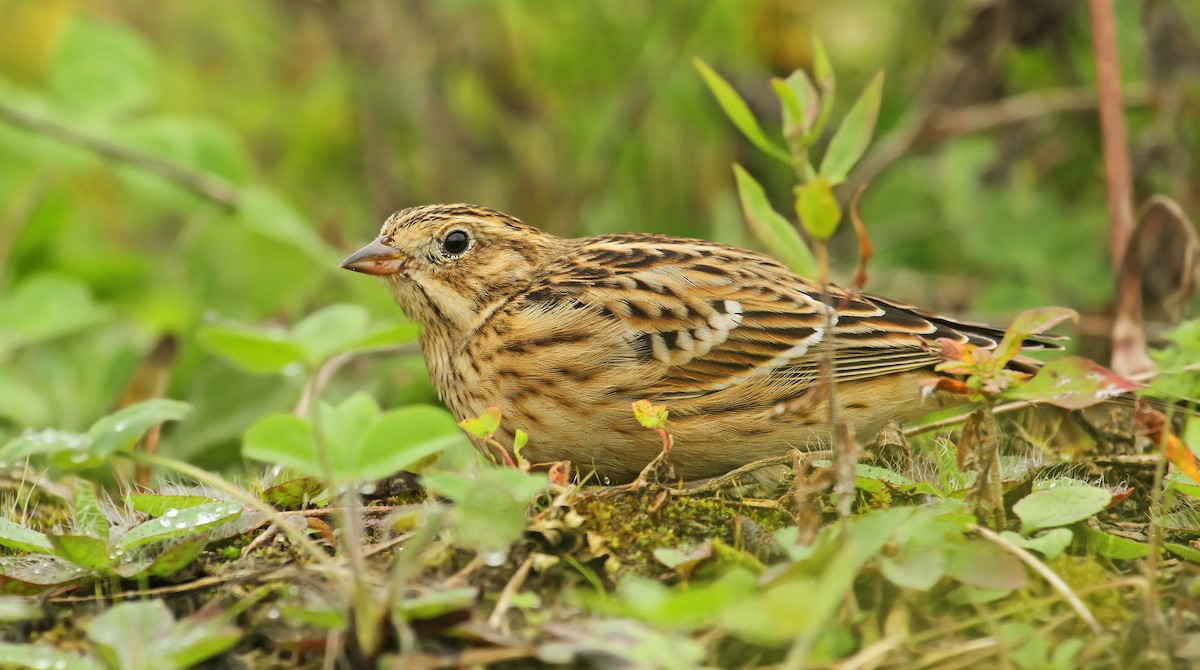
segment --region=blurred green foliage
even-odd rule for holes
[[[238,467],[238,437],[258,416],[291,408],[303,392],[301,375],[253,375],[201,345],[199,334],[237,322],[277,328],[331,303],[361,304],[374,319],[402,330],[405,322],[381,285],[337,269],[339,255],[369,239],[385,215],[401,207],[439,201],[469,201],[502,209],[559,235],[581,235],[615,230],[667,232],[754,246],[743,222],[730,163],[740,163],[763,184],[777,211],[791,212],[790,177],[734,131],[690,64],[698,56],[731,82],[761,120],[779,117],[769,78],[812,66],[811,35],[820,34],[839,74],[838,119],[879,69],[887,72],[874,147],[839,192],[842,201],[869,177],[862,210],[877,251],[868,290],[938,309],[978,312],[993,319],[1041,303],[1069,305],[1086,314],[1102,313],[1111,294],[1097,125],[1086,104],[1054,108],[1054,91],[1086,101],[1093,76],[1084,3],[756,0],[571,3],[463,0],[428,3],[347,2],[163,3],[146,0],[0,0],[0,368],[0,442],[26,427],[82,430],[123,403],[146,373],[196,410],[190,420],[165,434],[160,450],[214,467]],[[1164,191],[1192,211],[1199,191],[1184,170],[1200,155],[1200,87],[1186,65],[1195,62],[1200,10],[1191,2],[1116,3],[1138,192]],[[388,406],[435,399],[418,357],[359,357],[336,377],[329,392],[335,401],[364,389]],[[834,239],[834,279],[847,280],[857,254],[845,231]],[[1006,123],[992,102],[1016,97],[1023,121]]]

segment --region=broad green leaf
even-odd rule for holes
[[[148,600],[144,601],[119,603],[92,619],[86,626],[86,634],[108,666],[125,670],[158,670],[175,667],[165,664],[164,656],[174,624],[174,616],[162,600]]]
[[[1163,545],[1166,550],[1179,557],[1192,563],[1200,564],[1200,551],[1188,545],[1168,542]]]
[[[109,557],[109,549],[107,543],[94,537],[82,535],[59,535],[49,534],[48,538],[55,549],[56,555],[78,566],[94,572],[106,572],[110,567],[112,562]]]
[[[880,561],[880,571],[887,579],[898,586],[919,591],[928,591],[945,575],[945,554],[935,547],[911,542],[902,545],[896,554],[883,557]]]
[[[47,554],[55,553],[53,545],[45,534],[33,530],[4,518],[0,518],[0,546],[5,546],[10,548],[34,553]]]
[[[60,452],[72,452],[79,457],[79,462],[90,460],[89,451],[93,441],[92,435],[68,432],[51,429],[38,431],[28,431],[9,441],[0,448],[0,464],[23,460],[31,456],[45,454],[52,454]]]
[[[624,617],[632,617],[657,625],[674,629],[693,630],[713,625],[725,609],[737,603],[751,600],[760,594],[754,574],[741,568],[733,568],[711,582],[694,584],[685,589],[667,587],[659,581],[639,576],[625,577],[617,586],[616,597],[603,600],[594,605],[597,609]]]
[[[87,573],[77,566],[55,556],[39,554],[23,556],[0,556],[0,595],[33,595],[43,592],[48,588],[72,582],[87,576]]]
[[[311,424],[302,418],[289,414],[277,414],[263,418],[248,429],[244,437],[242,453],[247,458],[284,466],[292,469],[301,474],[321,478],[325,477],[317,451],[316,439]]]
[[[380,418],[381,412],[378,403],[370,394],[360,391],[349,396],[335,407],[323,402],[318,406],[320,435],[324,438],[336,477],[348,471],[347,465],[354,462],[357,448],[364,436]]]
[[[431,592],[414,597],[396,598],[393,602],[392,611],[400,620],[409,621],[415,621],[432,619],[457,611],[468,609],[476,602],[478,595],[478,589],[474,587],[461,587]]]
[[[875,128],[882,96],[883,72],[878,72],[866,87],[847,114],[831,140],[819,168],[819,174],[833,186],[844,182],[852,167],[859,161],[869,144]]]
[[[1032,379],[1006,390],[1003,394],[1006,398],[1046,403],[1069,409],[1080,409],[1101,403],[1121,395],[1140,389],[1141,385],[1125,378],[1089,359],[1076,356],[1068,356],[1055,359],[1041,367]]]
[[[125,502],[138,512],[150,516],[161,516],[171,510],[180,510],[215,501],[215,499],[205,496],[183,495],[164,495],[144,493],[136,493],[125,496]]]
[[[243,632],[229,623],[220,613],[206,615],[198,613],[178,622],[174,627],[170,636],[163,644],[167,663],[171,666],[179,668],[191,668],[232,648],[243,637]]]
[[[366,308],[355,305],[340,304],[326,307],[308,316],[295,325],[291,332],[291,340],[305,351],[309,364],[315,367],[335,355],[350,350],[356,342],[365,336],[370,318]]]
[[[158,398],[132,405],[100,419],[88,430],[94,440],[89,450],[95,456],[104,458],[116,451],[129,449],[149,429],[164,422],[184,420],[192,410],[188,403],[174,400]]]
[[[1172,490],[1193,498],[1200,498],[1200,485],[1193,481],[1190,477],[1185,474],[1177,472],[1173,472],[1168,474],[1164,479],[1166,485],[1166,490]]]
[[[749,107],[729,83],[699,58],[694,58],[693,63],[704,79],[707,85],[728,117],[743,134],[757,147],[769,155],[790,165],[792,160],[790,154],[766,136]]]
[[[57,649],[46,644],[22,644],[6,642],[0,642],[0,667],[13,668],[69,670],[106,670],[105,666],[93,659]]]
[[[399,324],[384,325],[373,328],[367,333],[352,343],[347,350],[356,352],[367,351],[392,347],[416,341],[419,334],[419,328],[416,324],[409,322],[397,323]]]
[[[231,502],[212,502],[185,509],[179,510],[173,515],[169,509],[162,517],[146,521],[130,529],[116,541],[116,548],[125,551],[153,542],[195,534],[236,519],[243,512],[240,506]]]
[[[293,342],[284,333],[231,325],[213,325],[204,327],[199,331],[198,340],[209,351],[230,361],[246,371],[259,374],[274,374],[282,371],[289,366],[306,362],[305,350]]]
[[[301,478],[291,479],[266,489],[262,493],[261,497],[263,501],[275,507],[288,510],[299,509],[306,503],[314,498],[327,487],[317,478],[309,476]]]
[[[986,589],[1007,590],[1023,588],[1029,580],[1024,566],[1018,558],[997,548],[993,543],[984,540],[974,539],[958,545],[948,545],[946,553],[946,574],[965,584]]]
[[[9,293],[0,298],[0,352],[18,346],[35,343],[81,331],[109,318],[112,311],[95,303],[89,289],[78,280],[50,274],[41,274],[25,280]]]
[[[1112,493],[1107,489],[1097,487],[1071,485],[1036,491],[1024,497],[1013,506],[1013,510],[1022,522],[1021,531],[1026,535],[1043,528],[1050,528],[1069,525],[1087,519],[1105,509],[1112,500]]]
[[[1026,338],[1043,332],[1066,320],[1078,321],[1079,315],[1074,310],[1058,307],[1042,307],[1024,311],[1017,316],[1006,330],[1004,337],[995,350],[993,356],[1000,364],[1006,363],[1016,356],[1020,351],[1021,345]]]
[[[1086,525],[1080,525],[1081,540],[1087,552],[1118,560],[1131,560],[1143,558],[1149,555],[1149,545],[1132,539],[1106,533]]]
[[[146,575],[152,577],[167,577],[176,573],[193,563],[196,558],[203,552],[210,539],[204,534],[190,537],[186,537],[175,543],[171,544],[155,558],[146,569]]]
[[[74,484],[72,506],[74,515],[73,519],[75,527],[85,535],[99,539],[103,544],[107,544],[109,536],[109,525],[97,498],[94,486],[91,482],[80,479]]]
[[[97,19],[86,13],[75,13],[57,44],[48,76],[49,87],[60,104],[90,116],[111,116],[133,110],[150,102],[154,96],[160,71],[159,61],[146,39],[133,30],[114,22]]]
[[[355,460],[351,462],[349,470],[342,475],[347,478],[366,481],[383,479],[415,465],[424,459],[452,445],[465,441],[453,417],[441,408],[424,405],[413,405],[385,413],[366,433],[355,451]]]
[[[46,425],[51,415],[51,408],[48,399],[34,387],[8,371],[0,369],[0,420],[7,419],[19,426],[29,426]],[[0,343],[0,355],[4,346]]]
[[[247,187],[241,191],[238,210],[238,219],[246,227],[281,243],[297,249],[308,255],[320,269],[327,269],[331,272],[338,271],[338,253],[319,236],[310,222],[297,212],[295,208],[277,193],[262,187]]]
[[[1002,537],[1017,546],[1040,553],[1047,559],[1057,558],[1072,542],[1074,535],[1070,528],[1055,528],[1035,537],[1024,537],[1010,531],[1001,532]]]
[[[745,219],[756,236],[766,244],[770,253],[779,258],[800,276],[812,278],[817,275],[816,263],[807,245],[795,227],[773,209],[763,189],[756,180],[739,165],[734,164],[734,169],[740,199]]]
[[[526,512],[532,498],[545,489],[547,478],[542,474],[528,474],[512,468],[484,468],[474,479],[451,473],[437,473],[423,476],[422,481],[432,491],[452,499],[455,503],[453,519],[454,539],[459,545],[482,552],[505,552],[511,543],[521,537],[525,530]]]
[[[822,177],[818,177],[795,188],[795,204],[798,217],[806,232],[816,240],[828,240],[836,230],[841,219],[841,209],[830,183]]]

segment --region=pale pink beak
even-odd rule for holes
[[[401,253],[393,247],[384,243],[385,238],[381,236],[357,251],[343,261],[340,267],[353,271],[378,276],[384,276],[398,273],[403,269],[404,259]]]

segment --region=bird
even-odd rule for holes
[[[830,445],[831,429],[822,373],[833,378],[838,414],[860,438],[874,436],[889,418],[905,422],[955,400],[929,388],[938,381],[939,341],[994,349],[1005,334],[1000,328],[959,321],[883,298],[809,281],[768,255],[715,242],[645,233],[612,234],[580,238],[558,238],[503,212],[470,204],[438,204],[406,208],[389,216],[375,239],[345,259],[342,268],[383,278],[404,314],[420,326],[420,346],[432,382],[448,410],[460,421],[499,407],[503,420],[497,439],[510,444],[518,428],[529,436],[522,455],[533,462],[569,462],[580,472],[594,472],[602,483],[630,482],[662,451],[660,436],[640,425],[630,406],[644,400],[668,408],[672,463],[678,477],[690,480],[719,476],[754,461]],[[832,368],[821,365],[825,350],[832,351]]]

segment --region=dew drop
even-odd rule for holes
[[[266,617],[269,619],[276,619],[280,618],[281,614],[280,609],[272,608],[266,612]]]
[[[175,517],[179,514],[179,510],[175,509],[176,508],[172,508],[167,510],[164,514],[165,517],[171,518]]]
[[[172,522],[169,520],[164,518],[159,520],[160,525],[165,528],[169,528],[170,527]]]
[[[176,523],[175,526],[176,529],[183,529],[187,527],[187,524],[181,521]]]
[[[125,431],[128,427],[125,422],[118,422],[113,428],[113,432],[121,432]]]

